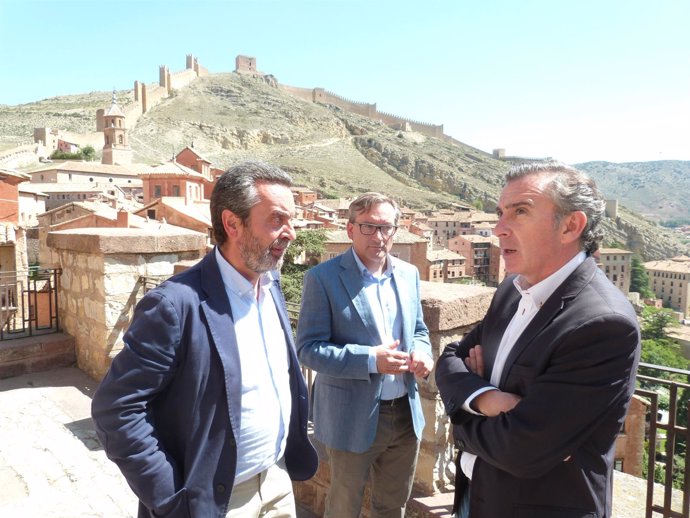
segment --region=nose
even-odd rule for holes
[[[291,241],[295,240],[296,236],[296,232],[293,225],[291,220],[284,225],[283,230],[281,233],[281,237],[290,241]]]
[[[507,235],[508,231],[507,225],[506,225],[503,220],[500,216],[493,230],[493,234],[498,237],[501,237]]]

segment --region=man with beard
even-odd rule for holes
[[[291,178],[281,169],[259,162],[245,162],[230,169],[217,180],[210,205],[216,247],[200,263],[149,291],[137,306],[122,349],[93,397],[92,410],[96,430],[109,458],[116,463],[140,501],[138,517],[249,517],[294,518],[296,514],[291,481],[310,478],[317,468],[317,456],[307,437],[307,390],[297,359],[278,274],[287,246],[296,237],[291,221],[295,208],[290,188]]]
[[[433,366],[428,330],[423,321],[419,289],[419,273],[414,266],[390,254],[401,211],[394,200],[382,194],[370,192],[361,195],[350,204],[347,231],[353,247],[340,255],[315,267],[306,273],[297,336],[299,359],[317,372],[314,390],[313,416],[316,438],[326,446],[331,471],[330,486],[326,501],[325,518],[359,518],[365,483],[371,471],[371,518],[402,518],[411,490],[424,420],[415,376],[426,378]]]

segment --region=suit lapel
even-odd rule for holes
[[[522,353],[534,340],[541,332],[566,306],[567,302],[573,298],[590,282],[597,268],[593,258],[588,258],[555,290],[522,333],[511,350],[506,360],[499,384],[499,387],[504,385],[507,376],[512,366]]]
[[[417,309],[410,303],[413,299],[409,292],[409,287],[410,283],[406,282],[405,275],[401,268],[393,269],[393,274],[394,290],[396,294],[396,298],[401,318],[402,331],[401,350],[406,351],[410,351],[410,345],[414,342],[410,332],[415,327],[409,323],[416,319],[416,313],[413,317],[412,311]],[[388,260],[395,261],[395,259],[390,255]]]
[[[230,304],[215,256],[215,251],[211,251],[201,262],[201,277],[202,291],[206,294],[206,298],[201,301],[201,309],[208,322],[208,328],[221,361],[227,385],[227,394],[231,426],[235,437],[239,437],[240,427],[242,383],[241,377],[239,353]]]
[[[485,366],[487,366],[486,378],[491,379],[492,372],[498,350],[504,333],[513,316],[517,310],[520,298],[519,294],[513,285],[512,281],[506,281],[505,292],[495,297],[495,301],[491,304],[495,307],[495,316],[487,320],[492,322],[492,327],[484,331],[486,342],[481,344],[483,349]]]

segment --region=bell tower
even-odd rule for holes
[[[132,151],[129,146],[125,126],[125,116],[117,104],[115,90],[113,92],[111,108],[104,114],[104,146],[102,152],[102,163],[112,165],[116,164],[121,165],[131,164],[132,160]]]

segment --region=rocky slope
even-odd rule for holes
[[[324,197],[349,196],[369,190],[378,190],[394,196],[407,206],[418,209],[448,207],[455,203],[471,204],[489,211],[494,209],[508,164],[470,146],[427,137],[419,133],[394,130],[377,121],[344,111],[336,107],[303,101],[257,78],[233,74],[213,74],[198,79],[143,115],[128,134],[135,161],[150,164],[167,160],[184,146],[191,145],[220,168],[227,168],[238,161],[251,158],[267,160],[288,170],[299,184],[314,188]],[[96,92],[89,94],[58,97],[20,106],[0,106],[0,150],[15,141],[31,139],[34,126],[49,126],[77,132],[94,131],[96,109],[109,107],[111,92]],[[619,218],[607,222],[609,243],[617,242],[643,255],[645,260],[690,253],[687,245],[680,242],[677,237],[627,210],[620,210]],[[131,100],[131,92],[117,92],[121,105]],[[613,197],[605,186],[606,198]]]

